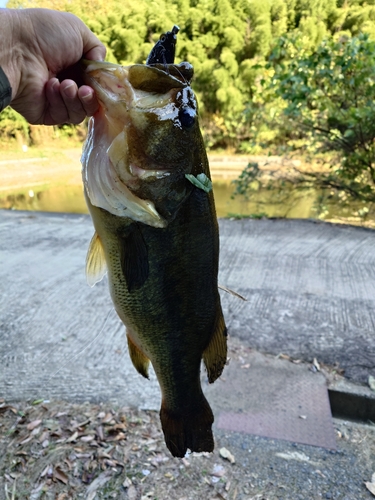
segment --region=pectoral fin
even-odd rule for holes
[[[209,343],[203,353],[203,359],[207,372],[209,383],[213,383],[221,374],[227,361],[227,331],[222,313],[220,313],[216,323],[214,331]]]
[[[127,336],[129,352],[130,357],[133,364],[136,369],[140,374],[146,378],[149,378],[148,371],[149,364],[150,362],[148,358],[135,344],[131,339],[131,335],[127,329]]]
[[[101,281],[105,274],[107,269],[104,252],[100,239],[96,231],[90,243],[86,259],[86,279],[89,286],[93,287],[97,282]]]
[[[121,267],[127,283],[128,292],[131,292],[139,288],[144,284],[148,277],[149,273],[148,250],[142,234],[138,226],[135,222],[130,233],[120,238],[120,249]]]

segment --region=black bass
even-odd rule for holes
[[[219,249],[219,235],[207,157],[199,127],[196,100],[190,84],[194,71],[189,63],[121,66],[98,62],[86,62],[85,80],[95,89],[101,108],[90,121],[88,135],[82,158],[85,196],[96,230],[90,245],[86,265],[88,283],[94,285],[107,271],[111,296],[116,310],[126,328],[130,357],[139,373],[148,378],[149,361],[153,365],[162,393],[160,416],[166,444],[173,456],[183,457],[188,449],[195,452],[212,451],[214,447],[212,431],[213,413],[202,391],[200,380],[200,368],[202,358],[207,370],[209,382],[214,382],[221,374],[227,359],[227,333],[221,307],[217,281]]]

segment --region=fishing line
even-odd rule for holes
[[[101,334],[103,331],[112,312],[115,310],[114,307],[111,307],[105,318],[103,323],[102,326],[98,332],[73,358],[71,358],[57,370],[57,371],[50,375],[50,376],[47,380],[44,385],[44,389],[48,392],[47,386],[53,377],[54,377],[67,366],[72,362],[73,362],[86,350],[92,345]]]

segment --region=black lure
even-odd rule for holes
[[[177,35],[180,29],[177,25],[174,25],[171,31],[169,31],[161,35],[159,40],[152,49],[146,61],[146,65],[161,64],[174,64],[176,41],[177,43]]]

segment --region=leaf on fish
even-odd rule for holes
[[[192,184],[200,189],[201,189],[207,193],[209,193],[212,189],[212,181],[203,173],[197,175],[197,177],[191,174],[185,174],[185,176]]]

